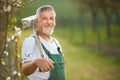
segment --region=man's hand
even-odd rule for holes
[[[35,64],[40,70],[41,72],[45,72],[50,71],[54,69],[54,64],[53,66],[54,62],[50,59],[46,58],[41,58],[43,59],[38,59],[34,60]]]

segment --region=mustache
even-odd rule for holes
[[[46,22],[45,27],[49,26],[53,26],[55,24],[47,23]]]

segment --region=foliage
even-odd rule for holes
[[[72,0],[76,2],[77,2],[78,8],[79,12],[83,13],[87,11],[90,11],[92,16],[93,30],[94,32],[97,31],[97,23],[99,26],[98,22],[99,24],[99,20],[98,16],[101,12],[103,14],[106,20],[106,29],[107,37],[110,38],[111,36],[111,25],[113,17],[114,16],[116,16],[116,20],[117,18],[120,14],[120,1],[116,0],[94,0],[96,1],[92,0]]]
[[[14,8],[19,8],[24,7],[30,4],[36,0],[27,1],[29,2],[24,2],[21,0],[0,0],[0,18],[1,16],[0,21],[0,45],[1,43],[0,50],[1,50],[0,53],[0,80],[20,80],[24,79],[21,77],[23,77],[21,73],[20,67],[21,63],[21,59],[19,54],[18,53],[18,44],[19,38],[21,34],[21,29],[16,26],[17,20],[16,18],[12,16],[12,12]]]

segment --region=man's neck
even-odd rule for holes
[[[40,33],[38,35],[46,41],[50,43],[52,43],[53,42],[51,36],[49,35],[44,34]]]

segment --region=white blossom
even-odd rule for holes
[[[13,36],[12,34],[11,40],[14,40],[15,38],[14,34]]]
[[[10,54],[6,51],[4,51],[4,54],[7,56]]]
[[[17,76],[21,76],[21,73],[20,72],[16,73],[19,75]]]
[[[11,77],[9,76],[5,79],[7,80],[11,80]]]
[[[15,43],[16,42],[19,40],[15,39]]]
[[[11,10],[11,5],[8,5],[7,10],[9,13]]]
[[[7,47],[8,47],[8,44],[4,45]]]
[[[7,42],[10,42],[12,40],[9,38],[8,37]]]
[[[21,32],[22,32],[20,28],[15,26],[15,35],[20,37],[21,36]]]
[[[7,12],[7,8],[5,4],[3,7],[4,12]]]
[[[15,71],[14,70],[13,75],[16,75],[17,73],[17,71]]]
[[[17,55],[18,58],[20,58],[20,55]]]
[[[10,12],[12,7],[10,6],[12,5],[6,5],[6,3],[3,7],[3,10],[6,12]]]
[[[0,63],[3,65],[5,65],[5,62],[3,61]]]

